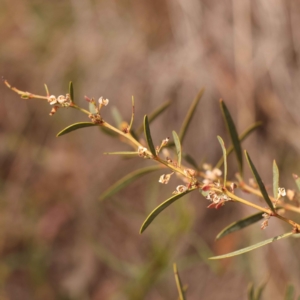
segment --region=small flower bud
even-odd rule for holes
[[[109,99],[103,99],[103,97],[101,96],[98,101],[101,107],[102,106],[107,106],[109,102]]]
[[[138,148],[138,155],[141,157],[145,157],[147,153],[148,149],[147,151],[147,148],[140,146]]]
[[[173,173],[169,174],[164,174],[160,176],[159,182],[163,184],[168,184],[168,183],[170,179],[173,174]]]
[[[178,193],[182,193],[186,191],[187,189],[187,187],[183,185],[178,185],[180,186],[177,186],[176,190]]]
[[[162,142],[161,147],[162,147],[166,146],[169,140],[169,137],[165,138]]]
[[[48,97],[48,103],[51,105],[53,105],[57,103],[57,100],[55,96],[53,95],[52,95]]]
[[[66,103],[66,97],[64,95],[60,95],[60,97],[59,95],[57,99],[58,103],[63,104],[65,101]]]
[[[278,191],[278,198],[285,196],[286,196],[286,193],[285,188],[280,188],[279,186]]]

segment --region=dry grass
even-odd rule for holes
[[[219,211],[206,210],[206,201],[196,193],[167,210],[142,236],[138,236],[138,228],[149,211],[173,191],[173,186],[162,187],[157,184],[158,174],[142,179],[107,201],[100,203],[96,200],[102,191],[127,172],[143,165],[145,161],[122,161],[115,157],[102,157],[102,152],[125,147],[92,129],[87,129],[56,139],[55,134],[66,125],[84,119],[74,111],[63,111],[48,119],[49,108],[44,102],[20,100],[5,87],[1,85],[0,118],[0,264],[1,299],[138,299],[175,299],[176,289],[172,273],[172,263],[177,260],[184,282],[189,284],[189,299],[246,299],[246,288],[249,281],[260,282],[270,274],[265,299],[277,298],[283,292],[286,282],[298,283],[300,261],[296,243],[287,241],[217,265],[207,265],[203,244],[217,253],[223,253],[282,231],[281,224],[274,223],[262,234],[258,226],[215,244],[214,237],[219,230],[242,214],[248,214],[242,208],[230,205]],[[0,66],[1,72],[14,86],[39,93],[43,93],[43,83],[47,83],[51,93],[58,95],[66,91],[69,80],[73,80],[77,100],[84,104],[83,96],[106,96],[129,121],[131,112],[131,95],[135,95],[137,123],[141,122],[143,114],[148,113],[165,100],[172,99],[174,103],[169,111],[153,125],[152,133],[157,141],[169,136],[172,129],[178,130],[191,101],[201,87],[205,86],[206,92],[184,146],[195,157],[215,163],[221,154],[215,135],[226,136],[218,105],[219,97],[225,99],[241,131],[256,120],[262,120],[265,127],[244,144],[254,158],[266,183],[271,183],[271,164],[274,157],[280,167],[284,185],[292,188],[291,172],[299,173],[299,97],[300,5],[295,1],[266,0],[262,1],[199,1],[193,0],[161,1],[36,1],[0,0]],[[112,120],[108,109],[106,119]]]

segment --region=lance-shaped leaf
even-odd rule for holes
[[[255,297],[254,300],[261,300],[262,294],[262,293],[264,290],[266,286],[268,281],[266,280],[256,289],[255,293]]]
[[[160,213],[170,205],[177,200],[194,190],[196,188],[191,188],[193,189],[189,189],[184,192],[177,194],[169,198],[162,203],[153,210],[148,216],[142,225],[140,229],[140,233],[143,233],[145,230]]]
[[[249,155],[245,149],[245,154],[246,158],[251,170],[254,177],[259,187],[261,193],[264,199],[272,211],[275,212],[274,206],[273,205],[269,197],[265,187],[262,181],[260,176],[257,171]]]
[[[275,160],[273,162],[273,195],[276,200],[278,197],[279,180],[279,172],[278,167]]]
[[[239,139],[240,143],[246,139],[252,132],[260,126],[262,125],[262,122],[256,122],[245,130],[239,137]],[[226,153],[227,151],[227,158],[234,150],[234,149],[233,145],[231,145],[227,148]],[[218,162],[215,167],[216,168],[220,169],[220,168],[222,165],[224,160],[223,159],[223,155]]]
[[[84,128],[86,127],[99,126],[99,125],[89,122],[78,122],[80,123],[76,123],[69,126],[60,131],[56,136],[61,136],[70,132],[74,131],[78,129]]]
[[[147,167],[134,171],[128,174],[124,177],[119,180],[104,192],[100,197],[101,201],[108,197],[109,197],[116,193],[127,186],[135,180],[142,176],[161,169],[161,165],[154,165],[156,166]]]
[[[250,246],[239,250],[222,255],[208,258],[213,260],[226,258],[236,256],[244,253],[249,252],[256,249],[271,243],[281,239],[289,237],[293,235],[293,233],[291,232],[289,232],[266,240]]]
[[[223,186],[226,187],[227,173],[227,157],[225,145],[223,139],[219,136],[217,136],[219,142],[221,146],[223,153],[224,169],[224,181]]]
[[[89,110],[91,113],[92,114],[96,114],[97,113],[96,106],[94,102],[89,102]]]
[[[50,95],[48,87],[45,83],[44,85],[46,92],[47,97],[51,96]]]
[[[124,151],[120,151],[118,152],[106,152],[103,154],[108,155],[115,155],[130,156],[138,156],[138,152]]]
[[[216,237],[216,241],[217,240],[231,233],[242,229],[252,224],[257,222],[262,219],[263,219],[262,213],[260,212],[258,213],[257,213],[230,224],[222,230],[220,231]]]
[[[147,142],[149,149],[153,156],[154,157],[156,157],[156,152],[152,139],[150,130],[149,123],[147,115],[145,115],[144,120],[144,132]]]
[[[173,264],[173,268],[176,284],[179,296],[179,300],[183,300],[187,299],[185,297],[184,289],[179,275],[176,263]]]
[[[226,124],[227,129],[229,133],[234,150],[235,151],[238,163],[240,175],[241,174],[243,173],[243,160],[241,147],[240,142],[235,125],[231,116],[228,109],[223,100],[220,100],[220,104],[222,113]]]
[[[176,132],[174,131],[172,131],[172,133],[176,149],[177,155],[178,164],[179,168],[181,166],[181,162],[182,152],[180,140]]]
[[[298,189],[300,192],[300,177],[298,175],[294,174],[293,173],[293,177],[296,183]]]
[[[74,103],[74,90],[72,81],[70,81],[69,84],[69,93],[71,101]]]
[[[294,300],[295,294],[295,290],[293,285],[289,284],[289,286],[288,284],[285,291],[285,295],[284,300]]]
[[[185,161],[195,168],[198,172],[200,169],[196,161],[192,156],[187,153],[182,153],[182,157],[186,160]]]
[[[251,282],[248,286],[247,292],[248,296],[248,300],[256,300],[254,296],[254,284],[252,283]]]
[[[111,113],[115,123],[118,128],[120,128],[120,127],[122,123],[123,119],[119,111],[116,106],[113,106],[111,109]]]
[[[184,120],[179,133],[179,138],[182,144],[189,126],[194,114],[198,104],[200,100],[204,93],[204,88],[202,88],[194,99],[192,103]]]
[[[149,124],[153,121],[166,110],[171,103],[171,101],[168,101],[164,103],[154,111],[150,114],[149,113],[148,120]],[[143,132],[144,128],[144,124],[141,124],[137,130],[136,129],[136,134],[139,135]]]
[[[134,98],[132,95],[132,114],[130,123],[129,127],[129,131],[130,133],[133,124],[135,112],[135,109]]]

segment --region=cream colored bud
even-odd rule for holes
[[[107,106],[109,102],[109,99],[103,99],[103,97],[101,96],[98,101],[101,106]]]
[[[163,184],[168,184],[169,181],[171,177],[172,174],[173,176],[173,173],[169,174],[164,174],[160,176],[159,182]]]
[[[59,95],[57,99],[58,103],[63,104],[65,101],[66,103],[66,97],[64,95],[60,95],[60,97]]]
[[[138,148],[138,152],[139,156],[143,157],[144,156],[145,156],[147,152],[147,148],[140,146]]]
[[[177,186],[176,190],[178,193],[182,193],[186,191],[188,188],[187,187],[183,185],[178,185],[180,186]]]
[[[285,196],[286,196],[286,193],[285,188],[280,188],[279,186],[278,191],[278,198]]]
[[[57,100],[55,96],[53,95],[52,95],[48,97],[48,103],[51,105],[53,105],[57,103]]]

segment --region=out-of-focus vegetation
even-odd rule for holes
[[[177,293],[172,271],[173,262],[177,262],[183,284],[188,283],[187,299],[222,299],[245,299],[249,281],[258,286],[269,277],[264,296],[269,299],[284,295],[286,283],[292,282],[299,294],[298,284],[300,259],[296,246],[297,240],[286,240],[243,256],[220,262],[207,262],[208,255],[228,252],[265,237],[272,237],[281,230],[281,223],[273,221],[265,231],[252,227],[215,243],[214,238],[221,228],[249,212],[236,205],[227,205],[220,211],[206,210],[207,202],[195,193],[173,205],[140,237],[138,230],[145,216],[174,190],[174,186],[158,186],[159,174],[152,174],[102,202],[98,200],[101,193],[121,176],[147,163],[142,160],[130,161],[101,155],[106,151],[119,150],[119,144],[94,128],[75,132],[62,138],[54,138],[58,131],[78,119],[80,115],[70,109],[49,117],[49,105],[32,100],[21,100],[1,85],[0,117],[0,285],[2,299],[175,299]],[[292,172],[299,173],[299,95],[300,5],[292,1],[183,1],[42,1],[16,1],[0,0],[0,65],[1,73],[12,84],[24,90],[43,92],[43,83],[47,83],[52,94],[66,93],[69,80],[74,81],[76,101],[83,101],[84,95],[109,98],[128,121],[131,115],[131,95],[135,95],[137,124],[142,122],[142,116],[169,99],[174,102],[161,118],[153,123],[152,135],[157,141],[169,136],[172,130],[178,130],[191,101],[200,88],[205,86],[206,92],[183,145],[199,161],[217,162],[222,154],[215,135],[226,135],[217,99],[224,98],[237,122],[239,133],[256,120],[263,121],[264,127],[242,145],[256,158],[258,168],[266,185],[271,184],[272,162],[274,157],[279,165],[283,186],[293,186]],[[107,110],[104,119],[112,120]]]

